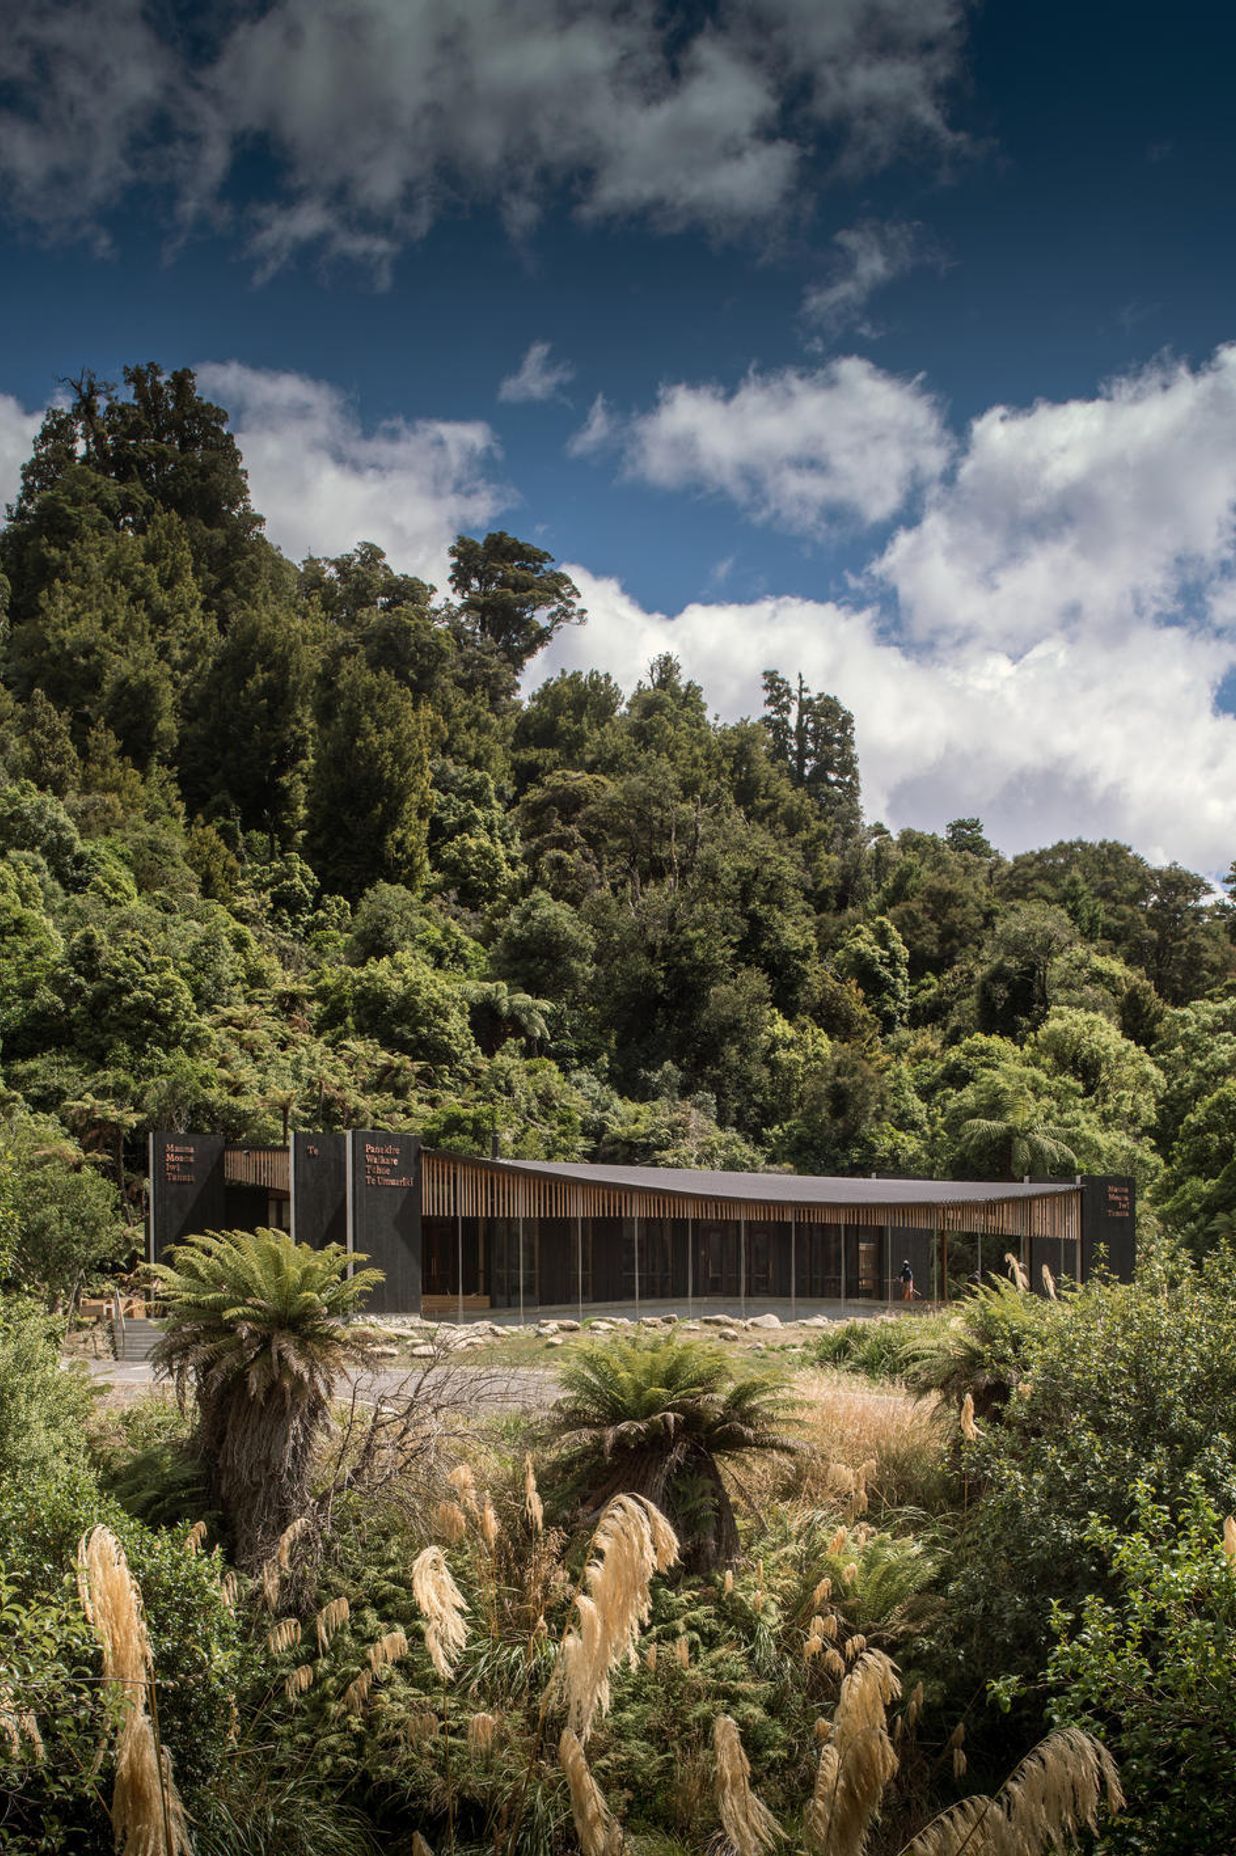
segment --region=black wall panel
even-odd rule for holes
[[[332,1243],[345,1245],[347,1240],[347,1137],[340,1133],[294,1132],[291,1136],[291,1185],[294,1240],[317,1249]]]
[[[226,1228],[223,1164],[224,1137],[211,1135],[158,1133],[151,1136],[149,1154],[150,1249],[152,1260],[161,1261],[167,1248],[194,1234]]]
[[[371,1294],[366,1306],[375,1313],[411,1313],[421,1311],[421,1235],[420,1140],[408,1134],[357,1130],[349,1136],[350,1250],[384,1272],[384,1280]]]

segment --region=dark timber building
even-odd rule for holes
[[[1121,1176],[1025,1184],[815,1177],[474,1158],[425,1150],[406,1133],[294,1133],[287,1148],[238,1148],[215,1136],[158,1134],[150,1142],[150,1245],[152,1258],[193,1231],[270,1225],[312,1245],[338,1242],[382,1269],[386,1279],[370,1303],[378,1311],[466,1315],[491,1310],[587,1309],[588,1305],[801,1304],[880,1304],[900,1301],[902,1264],[908,1260],[919,1296],[943,1301],[1016,1255],[1037,1288],[1045,1265],[1055,1277],[1084,1281],[1099,1260],[1123,1280],[1132,1276],[1135,1251],[1134,1182]]]

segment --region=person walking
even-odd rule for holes
[[[902,1300],[908,1302],[914,1300],[915,1292],[913,1270],[909,1260],[905,1258],[898,1276],[902,1286]]]

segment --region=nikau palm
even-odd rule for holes
[[[252,1570],[270,1555],[283,1532],[308,1506],[314,1442],[328,1421],[332,1387],[341,1371],[365,1352],[366,1336],[345,1324],[382,1273],[368,1268],[347,1276],[348,1254],[335,1244],[317,1251],[271,1229],[255,1233],[227,1232],[190,1237],[155,1269],[159,1296],[166,1305],[168,1325],[152,1356],[158,1373],[173,1380],[180,1398],[193,1391],[198,1409],[197,1443],[238,1564]]]
[[[610,1340],[605,1345],[581,1348],[561,1369],[566,1394],[554,1409],[554,1429],[566,1444],[566,1473],[586,1508],[596,1511],[618,1493],[640,1494],[664,1512],[681,1538],[684,1562],[694,1570],[707,1570],[736,1559],[739,1545],[734,1507],[720,1468],[722,1460],[754,1452],[787,1451],[794,1447],[784,1432],[785,1400],[778,1382],[764,1374],[738,1379],[726,1359],[715,1349],[671,1335],[652,1339]]]

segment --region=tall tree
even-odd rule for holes
[[[398,883],[415,892],[423,884],[427,866],[427,830],[431,799],[428,717],[389,673],[372,671],[361,657],[346,658],[322,698],[317,745],[307,800],[306,851],[325,888],[355,899],[376,882]]]
[[[206,817],[233,817],[244,830],[258,830],[287,845],[300,827],[312,737],[311,685],[316,655],[310,635],[290,610],[277,602],[262,600],[236,617],[215,655],[205,663],[186,699],[180,758],[181,787],[192,809]]]
[[[793,782],[811,795],[830,824],[835,850],[854,843],[862,829],[860,783],[853,716],[837,697],[826,692],[810,693],[800,672],[795,686],[774,669],[764,672],[765,720],[774,757],[787,767]]]
[[[64,522],[67,505],[84,504],[101,513],[117,531],[142,533],[158,509],[175,513],[186,527],[197,582],[212,600],[249,589],[268,552],[261,540],[262,519],[252,510],[243,463],[223,409],[199,396],[193,371],[184,367],[169,374],[153,362],[124,368],[125,392],[88,372],[70,383],[68,404],[48,412],[22,476],[5,545],[6,555],[28,566],[30,546],[41,534],[44,544]],[[28,575],[14,572],[15,588],[29,596]]]
[[[579,603],[579,591],[566,573],[552,568],[553,556],[500,530],[487,535],[483,541],[461,535],[449,551],[452,562],[450,584],[459,601],[459,617],[465,633],[491,646],[517,675],[564,625],[581,623],[586,615]]]

